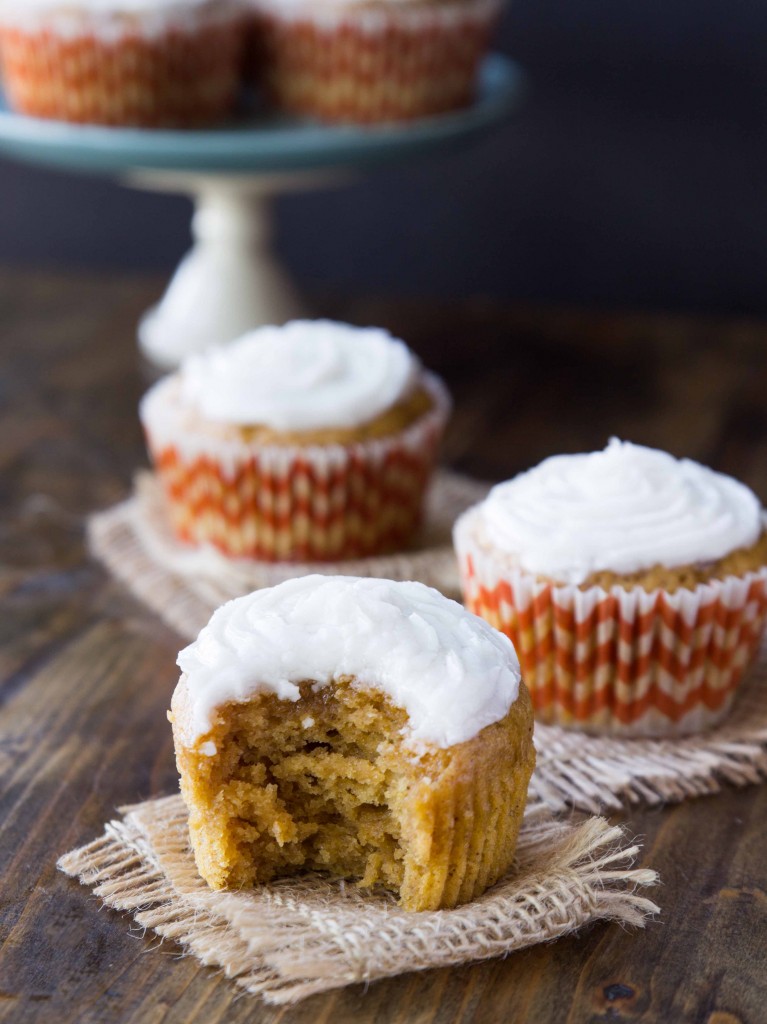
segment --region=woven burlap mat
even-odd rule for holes
[[[741,786],[758,783],[767,779],[767,648],[763,645],[757,662],[743,682],[733,711],[721,726],[705,734],[666,740],[600,738],[536,723],[535,732],[537,762],[529,795],[555,811],[573,806],[592,813],[621,810],[627,804],[658,805],[716,793],[726,784]]]
[[[335,563],[268,563],[226,558],[213,549],[199,550],[179,542],[171,531],[160,486],[153,474],[144,471],[136,475],[132,497],[120,504],[91,516],[88,522],[88,542],[94,555],[143,602],[185,637],[195,637],[218,606],[242,594],[314,572],[388,578],[396,580],[415,579],[460,599],[460,585],[452,541],[452,526],[458,516],[485,495],[490,486],[444,470],[438,473],[427,497],[425,523],[413,549],[400,554]]]
[[[515,870],[478,900],[454,910],[412,914],[399,909],[391,895],[366,893],[354,886],[314,876],[285,880],[248,892],[214,892],[199,878],[189,844],[186,809],[179,795],[123,809],[123,817],[107,825],[102,838],[61,858],[59,868],[87,885],[110,907],[131,912],[139,925],[176,942],[207,965],[218,967],[247,990],[274,1004],[296,1002],[314,993],[412,971],[462,964],[498,956],[556,938],[601,918],[639,926],[659,908],[639,891],[658,882],[654,871],[631,868],[639,847],[627,842],[621,829],[595,817],[575,826],[552,818],[540,804],[531,804],[520,835]]]
[[[530,794],[556,812],[572,806],[591,813],[618,810],[627,803],[659,804],[714,793],[724,784],[745,785],[767,779],[767,647],[744,683],[732,714],[720,728],[703,735],[668,741],[599,738],[540,724],[535,727],[538,762]],[[92,552],[148,606],[186,639],[193,639],[217,607],[225,601],[262,586],[272,585],[292,576],[316,571],[316,567],[232,562],[211,551],[199,553],[178,543],[169,529],[159,488],[151,473],[139,474],[130,500],[91,517],[87,528]],[[486,493],[488,485],[446,471],[439,473],[428,499],[426,525],[418,546],[406,554],[322,567],[325,572],[420,580],[455,598],[460,595],[456,561],[451,542],[452,524],[457,516]]]

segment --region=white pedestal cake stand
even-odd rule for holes
[[[188,194],[194,199],[193,247],[180,264],[161,302],[144,316],[138,328],[141,350],[155,365],[171,369],[188,353],[229,340],[262,323],[279,323],[303,313],[302,304],[287,276],[274,259],[270,245],[270,203],[275,195],[289,190],[313,188],[377,166],[457,148],[502,122],[515,108],[523,91],[523,74],[511,60],[492,54],[482,66],[477,98],[473,106],[463,111],[406,124],[369,127],[331,126],[259,115],[208,131],[154,131],[71,125],[29,118],[12,113],[0,103],[0,152],[19,159],[58,168],[113,176],[132,186]]]

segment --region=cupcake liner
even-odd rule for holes
[[[767,620],[767,568],[675,591],[591,587],[587,589],[540,580],[489,552],[476,537],[476,510],[466,513],[456,524],[455,539],[466,606],[506,634],[515,645],[537,718],[542,722],[597,733],[630,736],[674,736],[707,730],[722,720],[730,709],[740,679],[756,655]]]
[[[333,121],[368,123],[404,120],[438,114],[470,105],[474,97],[479,64],[488,48],[490,35],[501,9],[500,0],[480,0],[445,4],[417,3],[331,4],[311,6],[300,2],[280,6],[257,2],[253,29],[255,74],[273,103],[288,112]]]
[[[405,429],[391,436],[344,445],[308,446],[248,443],[236,436],[218,437],[210,431],[185,429],[177,410],[175,416],[161,389],[174,385],[172,379],[158,387],[142,405],[142,417],[151,454],[167,496],[172,525],[179,538],[193,544],[211,545],[226,555],[268,561],[324,561],[362,557],[406,548],[420,523],[423,502],[450,407],[448,394],[438,378],[426,374],[422,380],[433,400],[433,407]]]
[[[221,8],[200,4],[187,7],[171,5],[130,15],[106,11],[78,11],[76,7],[63,7],[48,11],[0,10],[0,48],[6,91],[12,107],[27,115],[79,123],[149,127],[171,126],[184,127],[205,124],[225,117],[233,108],[238,93],[245,25],[242,13],[227,4]]]

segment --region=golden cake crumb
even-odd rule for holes
[[[584,590],[595,585],[607,590],[616,585],[629,589],[638,586],[648,592],[659,589],[672,593],[680,589],[691,589],[712,579],[723,579],[729,576],[741,576],[767,565],[767,530],[761,534],[755,545],[745,548],[739,548],[717,561],[710,563],[671,567],[656,565],[632,574],[621,574],[609,571],[602,571],[590,575],[579,587]]]
[[[226,428],[237,432],[248,443],[264,445],[296,445],[300,446],[341,444],[346,445],[357,442],[392,436],[404,430],[427,412],[433,408],[434,402],[425,387],[421,386],[369,421],[352,427],[330,427],[319,429],[299,431],[279,431],[264,425],[256,425]]]
[[[397,893],[405,910],[432,910],[460,905],[481,894],[511,868],[534,763],[532,707],[524,682],[507,715],[466,742],[448,748],[426,747],[416,752],[402,742],[409,716],[379,691],[355,686],[355,679],[344,676],[319,689],[309,681],[300,684],[301,697],[295,703],[262,693],[246,702],[227,704],[217,710],[214,728],[189,746],[184,736],[190,701],[183,676],[174,696],[172,718],[182,793],[190,812],[190,832],[199,873],[214,889],[247,887],[303,872],[318,871],[357,881],[363,888],[381,885]]]

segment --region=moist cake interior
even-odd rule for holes
[[[212,729],[188,743],[192,709],[184,676],[174,697],[173,720],[182,792],[189,811],[190,834],[199,873],[212,888],[243,888],[315,870],[368,887],[379,885],[397,893],[401,907],[414,912],[459,906],[481,894],[511,868],[534,761],[532,705],[524,683],[505,717],[483,728],[469,740],[444,747],[428,744],[416,750],[408,743],[409,714],[379,690],[363,686],[351,677],[340,677],[323,686],[301,683],[299,701],[281,700],[272,693],[256,692],[250,700],[217,706]]]
[[[267,695],[256,701],[219,708],[219,724],[210,735],[217,748],[215,758],[198,757],[192,796],[196,816],[205,815],[208,841],[204,857],[218,886],[246,887],[278,877],[314,869],[357,880],[366,887],[381,883],[398,891],[404,878],[403,823],[410,771],[403,772],[403,750],[390,741],[404,728],[408,716],[379,693],[356,689],[343,679],[330,686],[313,688],[311,682],[301,683],[301,700],[295,703]]]

